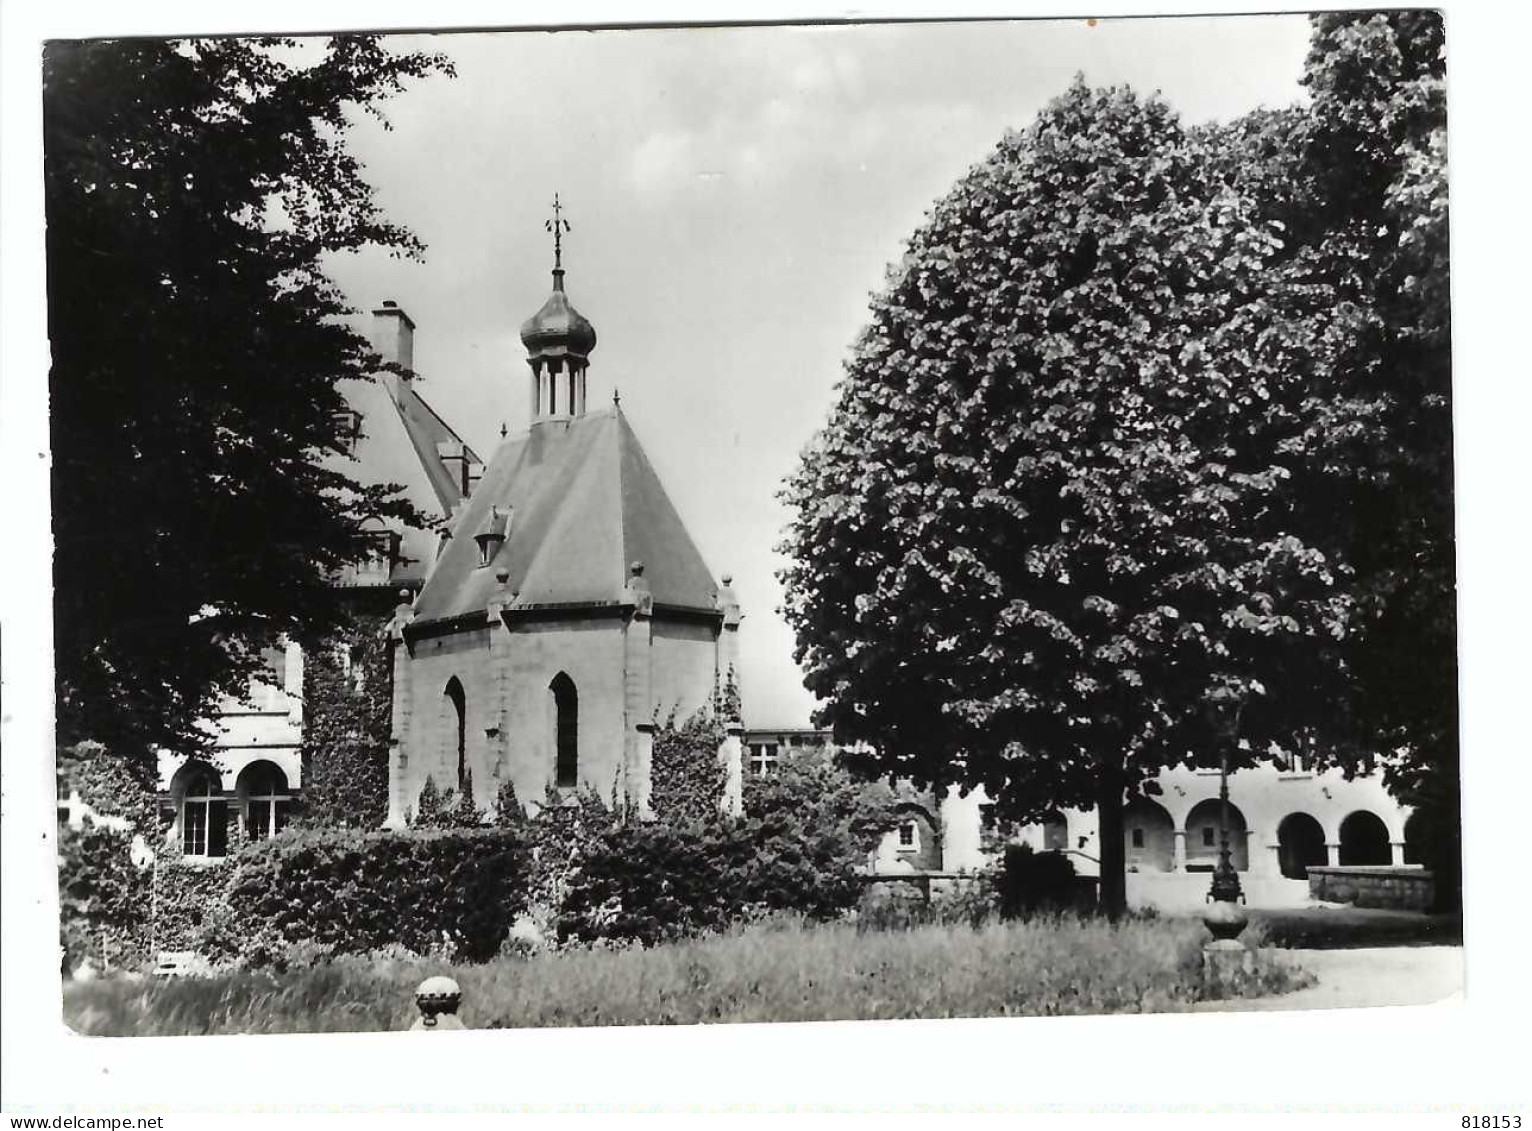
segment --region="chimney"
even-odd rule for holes
[[[385,363],[394,363],[408,370],[413,370],[413,336],[415,325],[402,308],[393,300],[384,300],[381,307],[373,310],[372,346]],[[395,387],[396,375],[389,374],[388,386],[392,391]]]

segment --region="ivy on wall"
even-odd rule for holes
[[[227,916],[227,887],[232,865],[225,860],[216,862],[161,862],[153,874],[153,944],[156,950],[175,951],[201,949],[207,929]]]
[[[141,966],[149,953],[151,882],[148,871],[135,866],[130,856],[133,833],[86,822],[82,827],[60,827],[58,850],[60,909],[60,937],[65,971],[72,971],[87,963],[100,968]]]
[[[717,715],[708,711],[698,711],[678,726],[674,710],[664,722],[656,727],[652,744],[650,805],[656,817],[667,822],[701,821],[717,815],[724,792],[727,774],[719,759],[719,748],[725,739],[726,732]]]
[[[89,741],[58,749],[56,769],[63,796],[76,796],[90,810],[79,825],[60,823],[58,834],[59,928],[65,970],[74,970],[87,963],[102,968],[139,966],[147,958],[150,942],[151,877],[131,860],[135,833],[151,842],[158,824],[153,783],[146,779],[143,765],[118,757],[100,743]],[[94,819],[92,815],[126,823],[127,828],[111,827]]]
[[[141,832],[147,840],[156,824],[156,803],[153,783],[140,765],[118,757],[100,743],[85,741],[72,746],[59,748],[57,756],[57,774],[66,794],[72,791],[97,814],[126,820],[133,831]]]
[[[350,610],[340,629],[317,645],[305,650],[304,681],[305,717],[301,745],[304,779],[304,819],[307,824],[340,827],[378,828],[388,812],[388,762],[392,706],[392,660],[390,644],[383,631],[389,615],[369,609]]]

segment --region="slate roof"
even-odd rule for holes
[[[361,434],[352,459],[330,456],[333,465],[364,485],[395,483],[402,486],[404,496],[423,514],[434,519],[446,519],[463,497],[458,473],[442,461],[438,444],[463,444],[461,438],[434,412],[409,382],[390,374],[381,374],[371,379],[342,381],[342,391],[350,407],[361,415]],[[385,583],[393,586],[423,583],[436,557],[439,536],[433,531],[407,527],[401,531],[401,560]],[[463,448],[469,462],[482,462],[466,444]]]
[[[630,563],[641,560],[655,604],[714,610],[718,587],[619,407],[615,406],[570,420],[538,423],[527,434],[504,441],[453,526],[453,535],[415,604],[416,624],[484,611],[498,585],[495,575],[503,569],[520,604],[582,604],[615,602],[622,597]],[[481,565],[481,550],[474,536],[492,526],[496,510],[509,513],[508,534],[489,563]]]

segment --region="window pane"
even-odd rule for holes
[[[228,814],[227,803],[221,799],[210,800],[207,806],[207,855],[217,857],[227,855],[227,822]]]
[[[184,855],[203,856],[206,851],[207,806],[205,802],[187,801],[183,806],[183,843],[182,848]]]
[[[271,810],[272,802],[268,800],[259,800],[253,799],[248,803],[247,818],[247,833],[250,840],[264,840],[270,833]]]

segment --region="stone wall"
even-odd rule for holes
[[[1310,866],[1308,870],[1308,883],[1311,897],[1328,902],[1351,903],[1358,907],[1384,908],[1426,911],[1433,906],[1435,894],[1433,874],[1418,867],[1368,866],[1325,867]]]

